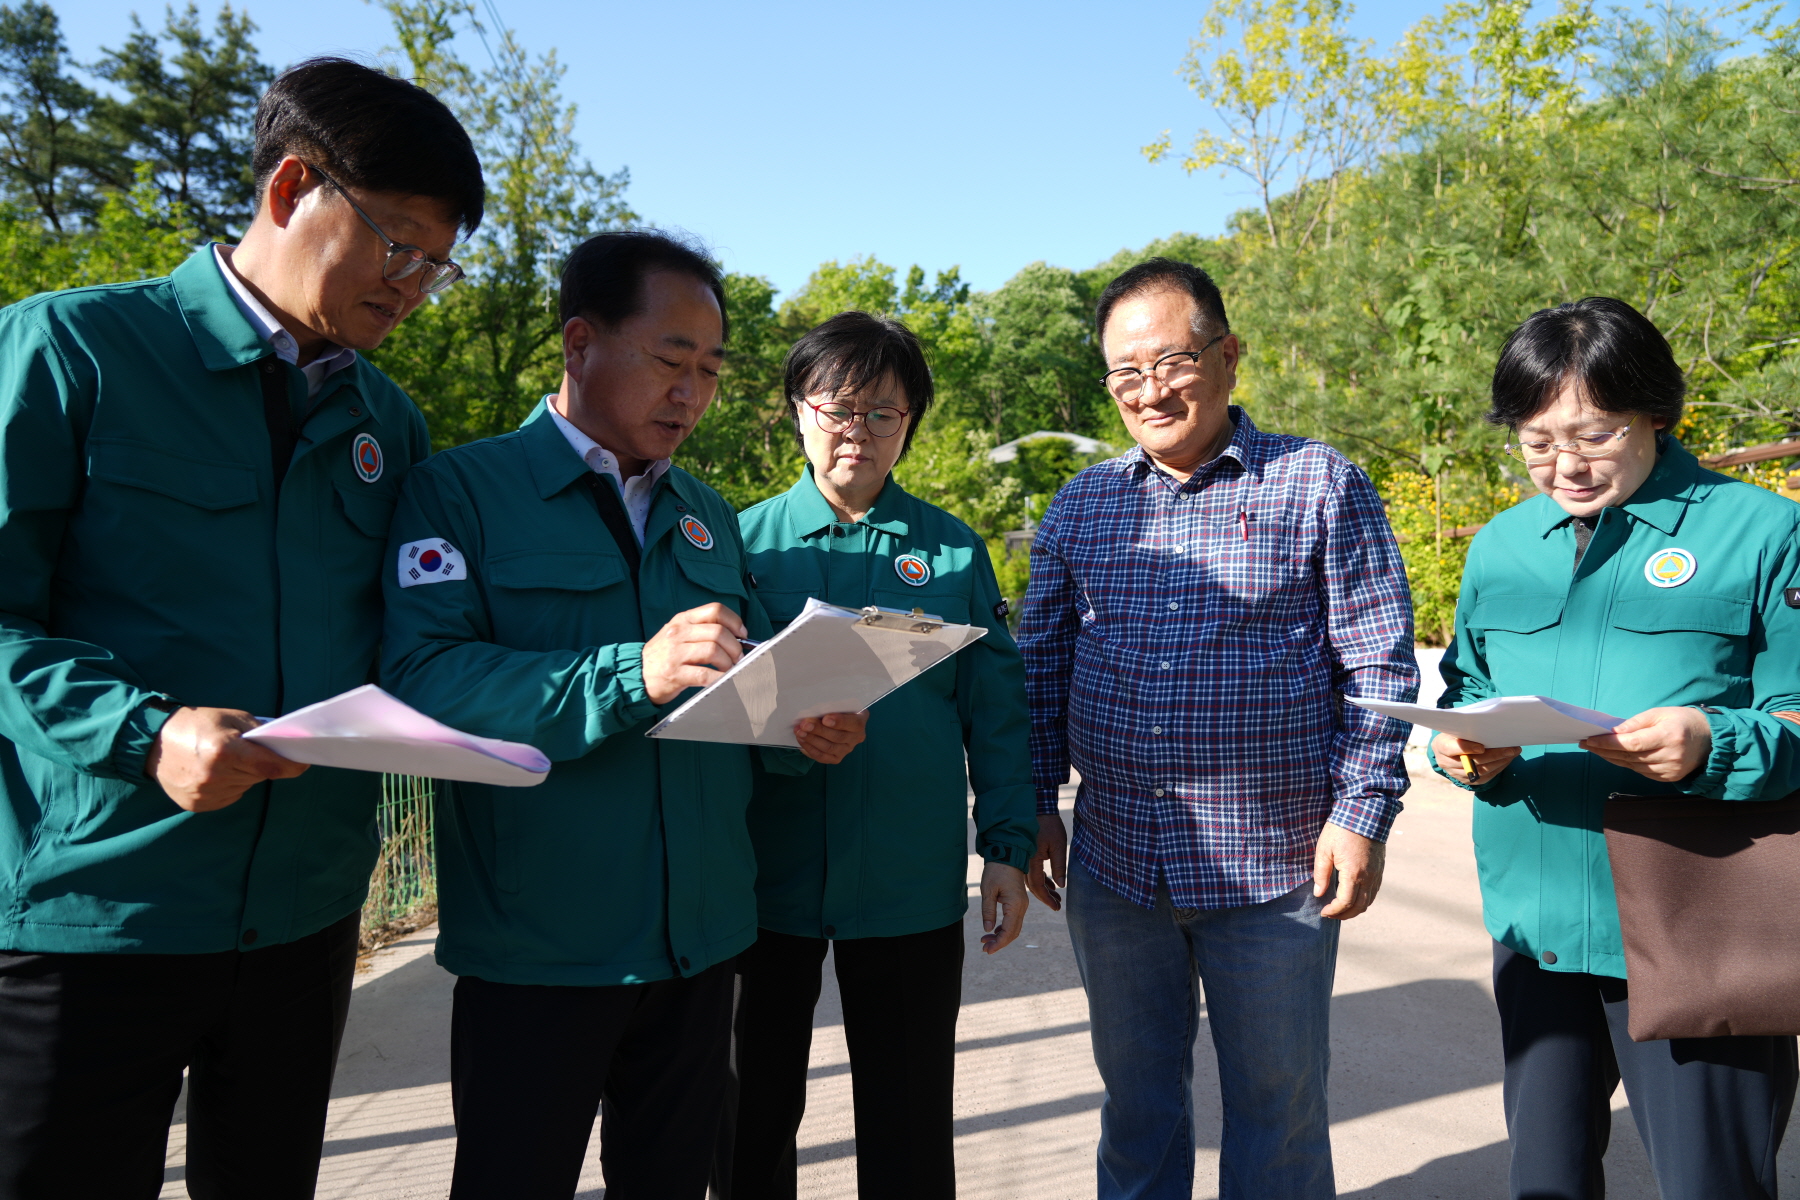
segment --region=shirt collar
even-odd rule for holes
[[[1197,468],[1188,482],[1193,482],[1228,459],[1235,461],[1239,467],[1253,473],[1260,463],[1256,450],[1257,443],[1263,436],[1240,405],[1228,405],[1228,417],[1233,425],[1232,437],[1218,456]],[[1161,473],[1140,444],[1116,460],[1120,474],[1134,472],[1142,476],[1154,471]]]
[[[1688,508],[1699,500],[1697,486],[1703,471],[1696,457],[1670,435],[1659,435],[1661,447],[1657,463],[1643,484],[1621,505],[1615,506],[1632,517],[1670,536],[1676,534]],[[1572,520],[1571,516],[1548,495],[1541,497],[1546,506],[1545,519],[1540,532],[1543,537]]]
[[[551,402],[554,397],[546,396],[542,402],[556,427],[592,472],[614,476],[622,491],[628,483],[622,476],[616,455],[601,446],[555,410]],[[652,463],[648,470],[633,480],[640,487],[653,486],[671,467],[673,460],[666,458]]]
[[[812,466],[809,462],[789,492],[789,518],[796,537],[811,537],[836,524],[842,523],[817,487]],[[900,537],[906,536],[909,531],[908,511],[913,500],[890,474],[874,504],[860,523]]]
[[[261,338],[271,346],[279,359],[291,365],[298,365],[298,343],[247,287],[226,258],[223,244],[214,243],[211,247],[215,262],[239,309]],[[322,354],[304,369],[309,376],[318,375],[315,383],[354,364],[357,353],[350,347],[337,347],[331,354]]]

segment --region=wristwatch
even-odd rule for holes
[[[171,697],[160,695],[156,695],[145,700],[142,706],[169,714],[172,714],[185,705]]]

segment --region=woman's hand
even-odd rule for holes
[[[984,934],[981,940],[983,953],[993,954],[1010,944],[1021,932],[1024,914],[1029,903],[1024,872],[1007,864],[990,862],[985,864],[980,885]],[[996,930],[997,909],[999,918]]]
[[[1448,733],[1439,733],[1433,738],[1431,746],[1439,766],[1455,778],[1471,786],[1492,780],[1521,753],[1521,747],[1506,747],[1490,749],[1478,742],[1460,738]],[[1473,774],[1467,770],[1462,760],[1466,755],[1474,769]]]
[[[796,723],[794,730],[798,746],[809,758],[829,765],[839,763],[859,744],[865,740],[868,711],[857,713],[835,713],[816,718],[806,718]]]
[[[1591,736],[1578,744],[1608,761],[1660,782],[1677,782],[1689,776],[1706,761],[1711,749],[1711,731],[1706,715],[1692,707],[1658,707],[1641,712],[1615,727],[1611,733]]]

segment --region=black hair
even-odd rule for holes
[[[1509,335],[1500,353],[1493,375],[1490,410],[1486,418],[1492,425],[1516,427],[1545,410],[1566,383],[1575,383],[1588,404],[1607,413],[1636,414],[1665,419],[1670,428],[1679,421],[1684,408],[1685,380],[1666,339],[1649,319],[1625,301],[1609,297],[1589,297],[1533,313]]]
[[[910,415],[900,456],[905,456],[924,416],[935,398],[934,383],[918,338],[902,321],[852,310],[837,314],[808,332],[791,347],[784,361],[784,389],[797,440],[800,436],[800,405],[808,395],[853,393],[892,375],[906,396]]]
[[[1097,302],[1095,320],[1097,344],[1102,345],[1107,322],[1115,305],[1126,298],[1164,289],[1186,293],[1193,298],[1200,320],[1214,327],[1211,332],[1222,335],[1231,332],[1220,290],[1205,270],[1194,265],[1159,256],[1131,267],[1109,282]],[[1205,330],[1198,327],[1194,331],[1197,335]]]
[[[644,279],[655,270],[686,274],[704,285],[714,294],[720,309],[722,340],[729,336],[729,320],[723,279],[717,264],[695,242],[660,231],[637,230],[602,233],[589,238],[576,247],[562,268],[559,296],[559,318],[561,325],[580,315],[610,329],[645,311]]]
[[[444,204],[466,235],[478,228],[484,213],[485,189],[481,166],[468,134],[448,108],[431,93],[413,83],[342,57],[315,57],[282,72],[263,95],[256,110],[252,171],[259,194],[285,155],[294,154],[347,188],[428,197]]]

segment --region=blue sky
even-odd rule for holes
[[[1036,259],[1079,268],[1173,232],[1217,233],[1230,213],[1252,201],[1240,182],[1145,162],[1138,148],[1172,126],[1178,145],[1205,114],[1175,73],[1204,6],[1191,0],[1116,0],[1106,5],[1055,0],[921,0],[907,5],[800,2],[646,4],[570,3],[565,0],[491,0],[533,54],[554,49],[567,69],[564,94],[579,106],[578,138],[598,169],[630,168],[628,201],[648,221],[687,229],[708,241],[730,269],[764,275],[785,291],[794,289],[820,261],[872,254],[900,268],[957,266],[977,288],[993,288]],[[240,0],[261,29],[257,46],[278,66],[320,52],[373,55],[392,41],[385,13],[361,0]],[[159,27],[163,8],[154,0],[77,0],[57,4],[73,54],[83,62],[123,40],[132,12]],[[1383,46],[1438,4],[1392,0],[1366,4],[1353,27]],[[477,63],[486,53],[474,42],[464,50]],[[201,0],[209,23],[218,0]]]

